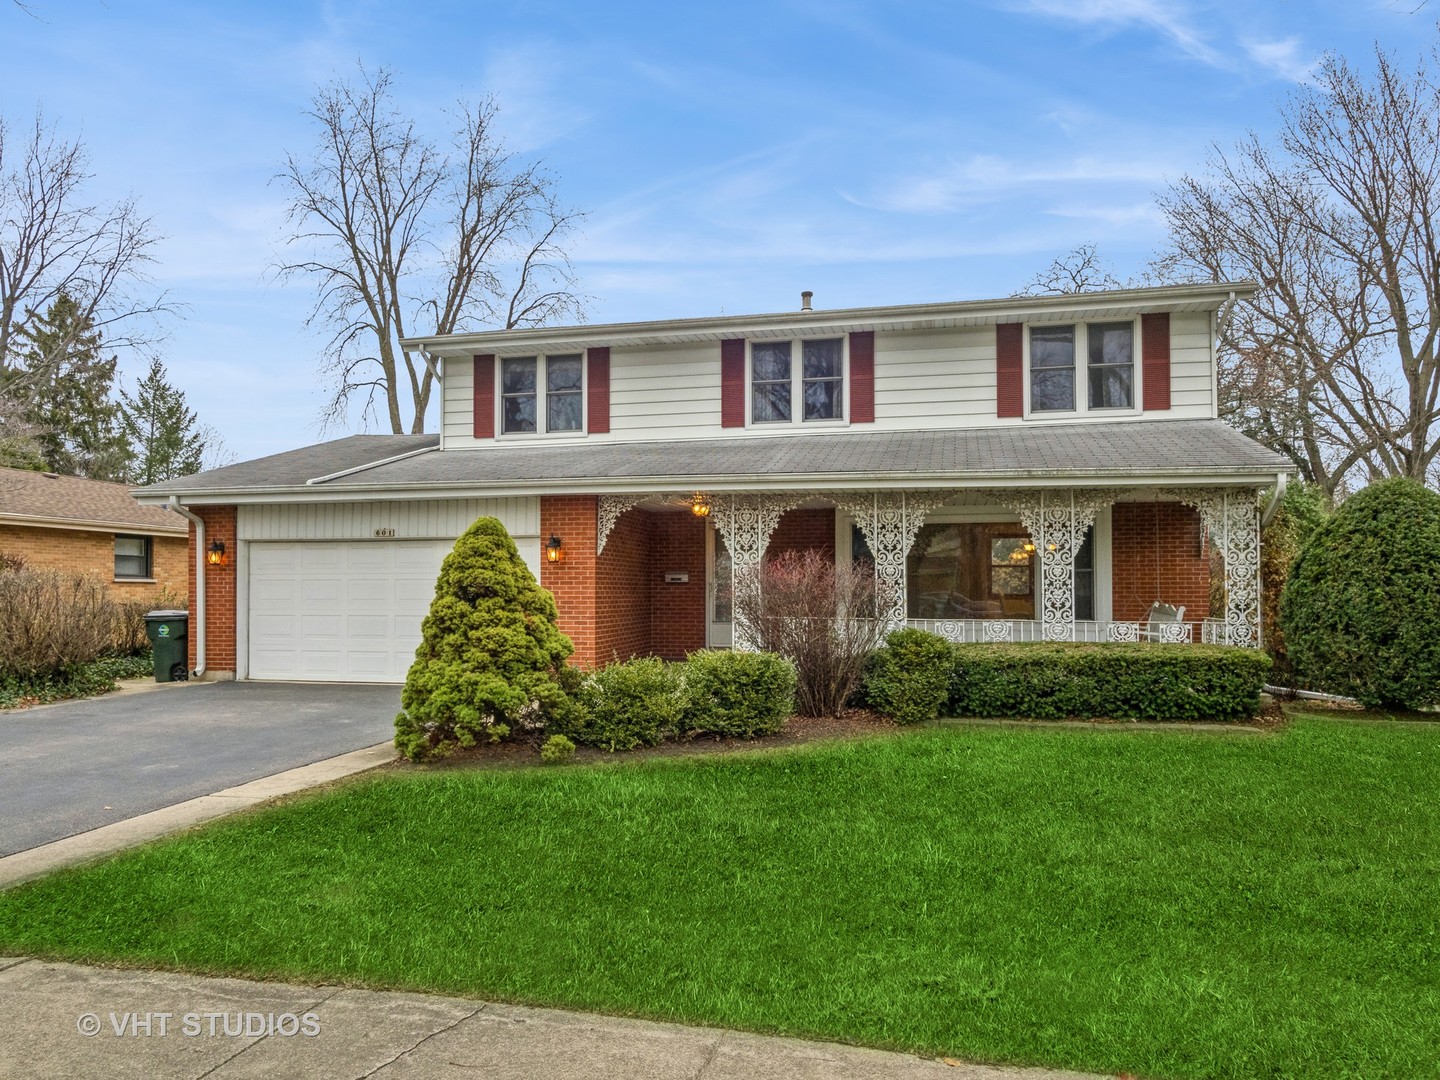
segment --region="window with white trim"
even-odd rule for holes
[[[501,430],[503,434],[539,434],[584,431],[583,382],[583,365],[581,353],[545,356],[506,357],[500,359],[500,392]]]
[[[1068,412],[1096,412],[1134,409],[1136,404],[1135,353],[1136,331],[1134,321],[1122,321],[1056,325],[1040,324],[1029,327],[1029,412],[1033,414]],[[1084,357],[1084,372],[1077,372],[1078,360]]]
[[[752,424],[789,423],[819,421],[842,421],[844,417],[845,350],[843,337],[821,339],[750,343],[750,419]]]

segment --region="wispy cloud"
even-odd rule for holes
[[[840,192],[847,201],[868,208],[899,212],[927,214],[947,213],[1013,197],[1019,190],[1055,185],[1135,183],[1142,184],[1155,183],[1166,174],[1166,165],[1153,161],[1079,157],[1066,161],[1022,162],[991,155],[977,155],[930,171],[901,178],[889,186],[868,195]]]
[[[1272,41],[1242,40],[1241,44],[1247,56],[1255,63],[1290,81],[1301,83],[1310,81],[1318,60],[1312,55],[1307,57],[1303,54],[1299,38],[1293,37]]]
[[[1080,23],[1118,27],[1140,25],[1159,32],[1192,58],[1214,66],[1224,66],[1225,58],[1192,22],[1184,5],[1168,0],[1013,0],[1011,8]]]

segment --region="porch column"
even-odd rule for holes
[[[879,492],[836,493],[831,497],[838,507],[851,515],[864,536],[874,559],[881,616],[894,626],[903,626],[906,620],[907,574],[908,553],[928,513],[951,498],[954,493],[942,491],[883,491]]]
[[[1196,508],[1212,544],[1220,550],[1223,559],[1225,600],[1223,644],[1260,648],[1260,535],[1259,488],[1186,489],[1167,489],[1160,493]]]
[[[732,594],[737,612],[741,600],[740,591],[747,582],[757,584],[750,572],[761,563],[773,532],[781,516],[804,500],[801,494],[762,494],[758,495],[726,495],[713,500],[711,517],[730,554],[732,581]],[[754,644],[743,631],[741,620],[735,618],[733,648],[749,651],[754,649]]]
[[[1102,491],[1071,489],[1008,492],[1002,498],[1020,517],[1034,544],[1040,572],[1037,576],[1037,597],[1044,641],[1069,641],[1075,638],[1075,609],[1074,586],[1075,559],[1099,510],[1113,501],[1113,495]]]

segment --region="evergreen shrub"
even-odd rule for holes
[[[726,736],[749,738],[778,732],[795,710],[797,683],[796,668],[791,662],[774,653],[719,650],[702,650],[690,654],[683,667],[688,703],[686,722],[691,731]]]

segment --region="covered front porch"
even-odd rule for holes
[[[652,492],[543,499],[542,531],[563,540],[564,561],[545,564],[541,582],[558,595],[562,627],[577,641],[577,661],[590,666],[638,654],[677,656],[701,647],[746,647],[734,636],[731,605],[736,575],[784,551],[814,549],[838,560],[866,561],[886,588],[888,623],[927,629],[955,641],[1163,641],[1259,647],[1259,488],[1236,487],[1003,488]]]

